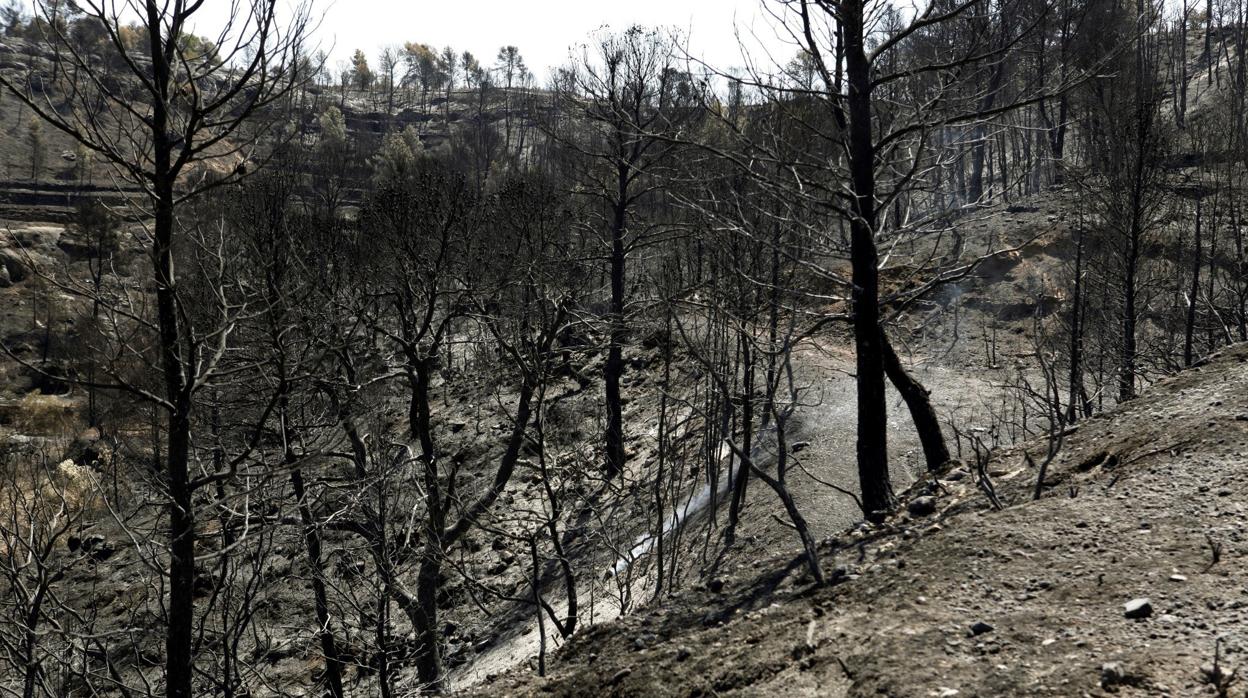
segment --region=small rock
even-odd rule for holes
[[[1124,604],[1124,616],[1129,619],[1141,619],[1150,617],[1154,611],[1149,598],[1139,598],[1130,601]]]
[[[908,503],[907,509],[912,516],[927,516],[935,512],[937,503],[936,498],[930,495],[915,498]]]
[[[1117,662],[1110,662],[1102,665],[1101,670],[1101,684],[1103,688],[1108,688],[1120,685],[1127,679],[1127,673],[1121,664]]]
[[[1185,582],[1189,579],[1185,575],[1179,574],[1174,574],[1169,577],[1169,581],[1176,582],[1180,583]]]
[[[713,578],[708,582],[707,587],[712,593],[720,593],[724,586],[724,580],[720,578]]]
[[[613,686],[620,683],[632,673],[632,669],[628,668],[624,668],[614,674],[608,683]]]
[[[994,626],[982,621],[977,621],[969,627],[970,636],[978,636],[994,630]]]
[[[677,650],[675,657],[676,661],[682,662],[690,658],[692,654],[692,652],[688,647],[684,646],[680,646]]]
[[[847,580],[851,575],[850,568],[845,565],[837,565],[832,571],[829,576],[829,584],[836,584]]]
[[[88,536],[81,541],[81,550],[89,556],[94,561],[101,562],[108,559],[115,551],[114,545],[105,539],[104,536],[96,534]]]
[[[654,634],[644,634],[635,638],[633,644],[635,650],[642,650],[654,644],[657,638]]]

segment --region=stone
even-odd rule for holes
[[[1136,598],[1124,604],[1124,616],[1129,619],[1141,619],[1151,617],[1153,610],[1150,599],[1146,598]]]
[[[981,635],[993,631],[995,627],[983,621],[977,621],[970,626],[969,631],[972,637]]]
[[[644,634],[635,638],[633,642],[633,646],[635,650],[643,650],[654,644],[657,638],[654,634]]]
[[[717,578],[713,578],[708,582],[707,587],[711,592],[717,594],[721,592],[724,586],[724,580]]]
[[[684,662],[692,656],[692,651],[687,646],[680,646],[677,650],[675,657],[677,662]]]
[[[4,250],[0,252],[0,266],[4,267],[11,283],[24,281],[29,276],[30,270],[26,262],[25,258],[18,253],[11,250]]]
[[[907,509],[910,514],[917,517],[926,516],[930,515],[936,511],[937,501],[935,497],[929,495],[915,498],[908,503]]]
[[[115,548],[113,544],[105,539],[102,535],[94,534],[86,537],[82,540],[80,545],[82,552],[98,563],[108,559],[115,552]]]
[[[1110,662],[1102,665],[1101,670],[1101,684],[1103,688],[1110,688],[1124,683],[1127,677],[1127,673],[1121,664],[1117,662]]]
[[[495,576],[505,573],[509,566],[506,561],[501,560],[496,563],[487,569],[487,574]]]

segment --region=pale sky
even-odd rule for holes
[[[633,24],[679,28],[687,37],[691,53],[720,68],[742,64],[735,30],[752,46],[757,59],[766,63],[757,46],[759,41],[786,62],[795,50],[778,39],[774,20],[762,11],[762,0],[532,0],[313,0],[316,10],[325,14],[318,37],[325,48],[333,45],[331,67],[360,47],[375,68],[380,47],[412,41],[440,47],[451,45],[458,51],[470,50],[484,65],[492,65],[500,45],[515,44],[540,83],[545,82],[550,68],[566,63],[569,47],[586,41],[592,31],[604,25],[619,31]],[[208,6],[228,7],[228,0],[208,0]]]
[[[515,44],[540,85],[546,81],[552,68],[566,64],[570,47],[587,42],[592,32],[605,26],[618,32],[634,24],[679,30],[686,39],[690,54],[720,69],[742,66],[744,62],[737,34],[749,49],[752,62],[761,67],[787,62],[797,52],[791,41],[764,7],[766,1],[774,13],[779,3],[764,0],[310,0],[315,13],[323,17],[316,39],[331,54],[330,69],[347,60],[355,49],[362,49],[375,69],[380,48],[414,42],[471,51],[484,66],[492,66],[500,46]],[[211,36],[228,15],[232,4],[249,0],[207,0],[197,14],[198,33]],[[130,0],[96,0],[108,6],[125,7]],[[24,0],[32,10],[36,0]]]

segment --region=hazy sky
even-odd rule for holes
[[[356,47],[364,50],[374,68],[379,47],[411,41],[472,51],[483,64],[492,64],[500,46],[514,43],[540,82],[546,79],[549,68],[566,63],[569,46],[584,42],[591,32],[604,25],[621,30],[634,23],[675,27],[687,34],[691,52],[720,67],[742,64],[734,27],[753,44],[755,35],[786,60],[793,51],[777,39],[773,21],[761,10],[761,0],[534,0],[314,0],[316,8],[325,13],[319,36],[323,46],[333,45],[331,64],[346,59]],[[228,6],[228,0],[207,0],[209,5]]]

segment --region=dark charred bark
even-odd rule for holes
[[[928,472],[940,472],[950,463],[951,457],[939,420],[930,400],[930,391],[905,370],[887,337],[882,332],[881,341],[885,370],[888,378],[901,395],[909,410],[923,449]]]
[[[857,461],[864,514],[871,519],[880,519],[893,507],[894,497],[888,468],[886,402],[879,316],[878,255],[874,239],[875,213],[874,148],[872,125],[871,67],[865,52],[864,6],[862,0],[851,0],[842,6],[845,47],[845,74],[848,85],[849,157],[854,214],[850,222],[852,282],[852,305],[856,355],[857,415]]]
[[[622,472],[626,460],[623,435],[622,399],[620,381],[624,370],[623,347],[626,340],[627,328],[625,316],[625,300],[626,246],[625,242],[626,226],[627,169],[621,165],[619,169],[619,198],[614,208],[610,233],[611,237],[610,268],[609,272],[611,292],[610,309],[609,347],[603,373],[606,405],[605,464],[607,478],[614,478]]]
[[[342,679],[342,664],[330,621],[326,587],[324,580],[324,571],[321,540],[307,497],[301,469],[296,468],[291,471],[291,485],[296,498],[311,575],[310,583],[313,591],[314,608],[318,629],[317,635],[325,661],[325,679],[327,694],[331,698],[342,698],[344,694]]]
[[[1194,257],[1192,276],[1187,305],[1185,322],[1184,353],[1183,361],[1185,367],[1191,367],[1194,359],[1194,340],[1196,317],[1196,302],[1200,287],[1200,272],[1202,264],[1202,203],[1199,196],[1196,200],[1195,221]]]

